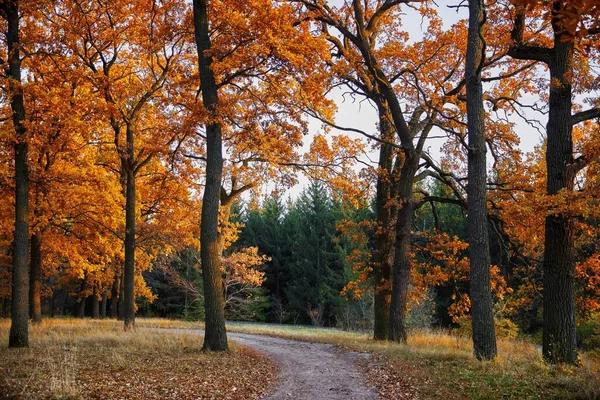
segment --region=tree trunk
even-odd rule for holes
[[[414,206],[412,193],[415,175],[418,168],[419,154],[413,150],[405,150],[405,158],[398,186],[398,198],[401,205],[397,215],[396,228],[394,263],[392,274],[392,292],[390,310],[389,340],[405,343],[407,342],[406,313],[408,306],[408,295],[410,283],[411,267],[410,241]]]
[[[523,45],[523,34],[525,23],[524,9],[517,8],[514,27],[511,34],[514,43],[509,53],[514,58],[528,60],[532,59],[546,63],[549,67],[551,81],[549,99],[546,152],[547,178],[547,192],[551,197],[562,191],[573,192],[576,169],[573,158],[572,123],[572,87],[571,83],[574,46],[573,37],[565,28],[563,18],[565,12],[573,12],[572,5],[566,1],[553,1],[551,5],[552,23],[554,38],[553,48],[527,45]],[[567,214],[551,214],[545,218],[545,238],[543,264],[543,321],[544,325],[542,354],[544,358],[552,363],[575,363],[577,359],[576,344],[574,286],[575,266],[573,262],[574,235],[572,217]]]
[[[9,307],[9,303],[8,298],[4,297],[2,299],[2,318],[8,318],[9,314],[8,311]]]
[[[393,228],[393,222],[395,218],[395,208],[391,205],[393,181],[391,177],[394,156],[392,145],[381,143],[378,166],[378,171],[376,191],[376,210],[377,230],[375,236],[373,248],[373,264],[375,285],[374,306],[374,340],[388,340],[389,327],[391,292],[391,273],[394,255],[393,246],[394,241]],[[387,109],[379,105],[380,137],[387,142],[394,142],[394,128],[386,114]]]
[[[15,158],[15,225],[13,250],[11,325],[9,336],[9,347],[28,347],[28,320],[29,308],[28,304],[29,288],[28,262],[29,244],[29,190],[28,151],[27,131],[24,123],[25,119],[25,109],[21,83],[21,68],[19,34],[19,0],[14,0],[9,2],[3,2],[0,6],[7,23],[7,30],[6,35],[8,51],[8,68],[10,104],[13,113],[12,118],[16,136],[16,142],[14,146]]]
[[[108,294],[108,290],[105,290],[102,295],[102,298],[100,306],[100,317],[104,319],[105,318],[107,317],[107,308]]]
[[[85,315],[85,309],[86,301],[87,297],[82,297],[79,302],[78,304],[77,313],[77,318],[83,319]]]
[[[100,302],[98,297],[95,291],[94,290],[94,294],[91,296],[92,304],[92,318],[95,319],[99,319],[100,317]]]
[[[55,294],[54,290],[53,290],[51,298],[50,316],[50,318],[54,318],[55,317],[55,313],[56,301]]]
[[[136,207],[135,198],[136,194],[135,175],[132,168],[128,168],[127,174],[126,193],[126,222],[125,245],[125,256],[123,280],[124,299],[123,304],[123,311],[124,329],[128,331],[135,328],[135,305],[134,286],[135,264],[135,215]],[[133,133],[131,129],[127,129],[128,153],[130,149],[133,156]]]
[[[115,319],[119,318],[118,317],[118,309],[119,287],[119,273],[115,271],[115,276],[113,282],[113,284],[111,290],[111,295],[110,314],[110,318]]]
[[[496,357],[497,351],[492,305],[493,307],[490,280],[490,265],[488,215],[486,193],[487,175],[485,129],[484,119],[483,92],[481,77],[481,70],[484,61],[483,57],[485,50],[482,38],[482,25],[484,21],[484,5],[482,0],[469,0],[469,26],[465,73],[468,123],[468,218],[469,240],[470,278],[470,289],[473,343],[475,356],[479,360],[490,360]]]
[[[88,296],[84,296],[87,286],[87,275],[86,277],[84,273],[84,277],[81,282],[79,295],[80,299],[78,303],[77,310],[77,318],[84,318],[85,314],[85,305],[87,297]],[[65,303],[66,301],[67,295],[66,297],[65,295]]]
[[[218,99],[218,90],[213,72],[211,69],[212,57],[204,53],[211,49],[206,0],[193,0],[195,36],[198,54],[198,61],[202,90],[203,103],[211,118],[211,122],[206,127],[207,144],[206,149],[206,179],[202,205],[201,224],[201,261],[204,287],[205,313],[205,335],[203,348],[207,350],[223,351],[228,349],[227,338],[225,324],[223,287],[221,277],[221,249],[218,232],[219,206],[223,167],[221,126],[217,119]]]
[[[575,323],[574,283],[575,267],[573,261],[573,250],[574,244],[572,220],[568,215],[556,214],[546,216],[545,227],[545,243],[543,267],[543,286],[544,290],[543,309],[544,330],[543,335],[543,357],[553,363],[575,363],[577,359]],[[546,161],[547,165],[547,193],[552,196],[564,189],[572,192],[574,183],[574,174],[570,170],[573,160],[572,127],[571,122],[572,100],[572,89],[568,77],[573,57],[573,42],[563,40],[562,35],[555,34],[553,58],[549,65],[552,82],[561,82],[550,86],[550,99],[547,129]]]
[[[119,278],[119,295],[117,305],[117,316],[118,320],[123,320],[124,318],[124,286],[123,282],[124,282],[123,274],[122,272]]]
[[[33,323],[38,324],[42,322],[41,301],[41,233],[36,233],[31,236],[30,283],[30,291],[29,295],[30,315]]]

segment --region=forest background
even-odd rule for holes
[[[222,131],[224,170],[219,185],[219,242],[225,314],[233,319],[321,325],[370,330],[388,324],[376,304],[392,302],[392,283],[404,282],[399,301],[409,303],[408,326],[469,329],[470,297],[467,162],[468,154],[464,68],[468,23],[460,18],[448,25],[436,4],[400,1],[327,3],[316,1],[211,2],[210,55],[219,111],[208,108],[206,81],[200,86],[191,6],[184,1],[72,2],[2,2],[5,31],[2,118],[0,148],[2,175],[0,296],[3,317],[14,307],[15,271],[22,271],[25,258],[31,318],[61,314],[121,317],[132,325],[135,305],[138,314],[204,319],[205,288],[198,266],[201,256],[198,240],[208,152],[205,147],[212,125]],[[565,2],[497,2],[488,5],[484,63],[480,63],[484,94],[488,170],[487,195],[494,314],[498,334],[539,334],[544,317],[544,264],[548,262],[548,217],[568,222],[567,264],[576,309],[579,346],[597,348],[599,338],[600,260],[598,249],[598,88],[597,3],[585,1],[571,8]],[[568,86],[574,102],[569,110],[568,182],[559,190],[548,190],[546,117],[552,114],[552,92]],[[329,95],[333,89],[377,109],[378,124],[365,128],[335,118],[336,104]],[[571,42],[569,69],[558,78],[541,50],[557,38],[556,25],[564,30],[552,49]],[[393,225],[395,237],[399,266],[378,258]],[[29,207],[28,247],[19,246],[19,204]],[[519,131],[538,132],[543,140],[526,154],[520,147]],[[282,195],[303,174],[312,182],[295,198]],[[420,14],[420,30],[402,22]],[[15,11],[20,24],[19,41],[14,39]],[[315,119],[323,125],[319,132],[307,132]],[[428,152],[442,141],[439,156]]]

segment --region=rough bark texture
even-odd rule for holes
[[[125,256],[123,280],[124,299],[123,304],[123,311],[124,329],[127,331],[135,328],[135,303],[134,286],[135,264],[135,210],[136,206],[135,201],[136,192],[135,175],[131,167],[127,172],[126,193],[126,222],[125,245]],[[133,157],[133,134],[129,128],[127,133],[128,151],[131,149],[131,154]]]
[[[574,287],[575,267],[573,261],[573,253],[574,241],[571,217],[565,215],[548,215],[545,222],[545,244],[543,268],[544,305],[543,314],[544,325],[543,338],[543,356],[552,363],[575,363],[577,358],[576,345]],[[561,82],[561,85],[550,85],[550,103],[547,127],[547,147],[546,152],[547,174],[547,193],[553,195],[564,189],[573,190],[574,176],[569,167],[573,162],[572,125],[571,127],[572,91],[568,76],[573,56],[573,43],[562,40],[561,35],[556,35],[554,43],[554,55],[549,65],[552,82]]]
[[[396,227],[394,264],[392,272],[392,292],[390,310],[389,340],[406,343],[408,335],[406,325],[406,313],[408,305],[408,295],[410,283],[411,262],[410,245],[414,206],[413,201],[413,187],[415,175],[418,168],[419,155],[413,150],[407,150],[398,185],[398,198],[401,205],[397,215]]]
[[[483,90],[481,78],[481,69],[485,49],[482,34],[482,26],[484,22],[484,5],[482,0],[469,0],[469,26],[465,73],[468,123],[468,218],[470,273],[470,288],[473,342],[475,357],[480,360],[489,360],[496,357],[497,351],[490,280],[490,266],[488,216],[486,195],[487,191],[487,177],[486,150],[483,97]]]
[[[528,46],[523,44],[523,35],[525,23],[525,9],[518,8],[512,35],[514,43],[508,54],[517,59],[535,60],[546,63],[549,67],[551,80],[547,129],[546,162],[547,166],[547,194],[554,195],[562,190],[573,191],[575,171],[573,156],[572,128],[573,124],[572,103],[571,68],[574,48],[573,37],[562,25],[560,15],[565,11],[572,12],[572,3],[562,0],[552,2],[552,26],[554,34],[554,48],[547,48],[539,46]],[[577,362],[575,321],[574,283],[575,267],[573,260],[573,252],[574,242],[572,217],[565,214],[555,214],[546,216],[545,225],[545,242],[543,268],[543,320],[544,324],[542,353],[545,359],[552,363],[573,363]],[[578,119],[575,123],[594,118],[593,114]]]
[[[41,238],[39,233],[31,235],[30,273],[30,291],[29,296],[30,316],[34,324],[38,324],[42,322],[41,299]]]
[[[218,105],[218,89],[213,72],[211,68],[212,58],[204,53],[211,48],[206,0],[194,0],[193,5],[195,33],[195,40],[197,47],[199,68],[204,106],[212,118],[206,127],[207,142],[206,147],[206,179],[201,214],[201,259],[204,289],[205,313],[205,335],[203,348],[207,350],[223,351],[228,349],[225,321],[223,288],[221,276],[221,249],[218,232],[219,207],[223,165],[221,124],[216,120]]]
[[[387,105],[387,109],[402,148],[404,158],[402,166],[398,171],[400,175],[394,174],[394,179],[397,179],[397,199],[400,203],[396,224],[394,256],[394,263],[392,271],[392,292],[390,306],[389,339],[394,341],[405,342],[407,337],[405,320],[410,280],[410,241],[413,216],[413,185],[420,157],[420,149],[415,148],[410,130],[404,116],[400,102],[393,88],[382,67],[378,64],[372,42],[370,42],[363,23],[357,24],[358,36],[362,39],[355,43],[376,83],[376,90]],[[359,0],[353,0],[356,21],[363,21],[362,7]]]
[[[394,230],[393,223],[395,219],[394,208],[391,203],[393,182],[391,176],[394,155],[392,145],[381,143],[378,166],[379,168],[376,187],[376,210],[377,230],[374,241],[373,252],[373,262],[375,285],[374,308],[374,340],[387,340],[389,333],[389,319],[391,296],[391,273],[394,256],[393,246],[394,242]],[[388,142],[393,142],[395,133],[393,126],[386,116],[387,109],[379,107],[380,135],[382,139]]]
[[[3,2],[0,7],[4,18],[7,22],[8,68],[10,103],[13,114],[12,118],[16,135],[16,142],[14,146],[15,156],[15,225],[13,248],[12,293],[11,324],[9,339],[9,347],[28,347],[28,323],[29,309],[28,305],[29,287],[28,261],[29,245],[29,175],[27,162],[28,154],[27,131],[24,123],[25,119],[25,109],[21,83],[21,70],[19,34],[19,4],[18,0]]]

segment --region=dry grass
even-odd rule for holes
[[[120,324],[113,321],[61,320],[45,320],[42,328],[32,327],[32,347],[29,351],[0,349],[0,373],[9,372],[0,382],[0,393],[4,393],[7,381],[17,398],[35,398],[27,393],[38,393],[42,397],[67,398],[237,398],[254,398],[272,379],[273,368],[255,354],[238,347],[230,354],[206,354],[199,351],[200,338],[193,334],[175,335],[160,331],[139,329],[134,335],[123,335]],[[551,366],[542,361],[540,351],[535,345],[524,341],[499,341],[499,358],[493,361],[481,363],[473,359],[471,341],[466,338],[451,336],[443,332],[415,332],[410,336],[408,345],[376,342],[370,339],[370,335],[327,329],[261,324],[228,323],[228,331],[262,334],[298,340],[331,343],[351,350],[373,353],[372,361],[362,366],[368,383],[376,387],[381,399],[600,399],[600,360],[582,354],[582,368]],[[137,327],[198,329],[203,327],[201,323],[159,319],[137,319]],[[8,324],[0,321],[1,338],[6,343]],[[15,354],[24,356],[23,366],[16,367]],[[196,388],[197,392],[180,392],[182,387]],[[247,385],[243,387],[235,379],[242,375]],[[44,389],[42,383],[51,387]]]
[[[4,346],[0,347],[0,398],[31,399],[45,398],[160,399],[256,399],[270,386],[276,371],[272,363],[264,357],[247,348],[234,345],[230,352],[220,353],[201,352],[201,336],[192,333],[180,334],[139,329],[129,334],[122,331],[122,323],[108,320],[99,321],[67,319],[44,320],[41,326],[30,326],[30,349],[9,349]],[[8,341],[9,321],[3,319],[0,323],[0,339],[5,345]],[[155,320],[156,326],[162,322]]]

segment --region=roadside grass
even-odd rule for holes
[[[30,349],[7,349],[10,321],[0,319],[0,398],[21,399],[86,399],[90,398],[107,399],[257,399],[267,390],[275,378],[276,368],[267,358],[245,347],[232,344],[230,352],[218,353],[200,351],[203,339],[196,333],[183,333],[175,335],[168,332],[138,329],[134,332],[123,332],[122,322],[111,320],[84,320],[60,318],[56,319],[45,319],[40,326],[30,326]],[[156,325],[168,323],[155,320]]]
[[[375,354],[375,363],[363,366],[368,382],[377,388],[381,398],[398,399],[416,397],[433,399],[600,399],[600,360],[585,354],[581,354],[581,367],[549,365],[543,361],[539,348],[533,344],[522,340],[498,340],[499,356],[494,361],[479,362],[472,356],[472,343],[470,338],[452,336],[445,332],[420,331],[411,333],[407,345],[373,341],[369,335],[336,330],[233,323],[227,326],[231,331],[264,334],[299,340],[307,340],[331,343],[353,351],[368,352]]]
[[[529,342],[521,340],[498,340],[499,356],[495,360],[487,362],[477,362],[472,355],[472,344],[469,338],[453,336],[445,332],[421,331],[410,334],[408,345],[372,341],[370,334],[307,327],[229,322],[227,327],[230,332],[261,334],[297,340],[330,343],[352,351],[373,353],[373,360],[362,365],[368,383],[377,388],[380,398],[385,399],[423,398],[434,399],[600,399],[600,360],[588,354],[581,354],[581,367],[553,366],[543,362],[539,347]],[[178,321],[162,321],[142,320],[139,325],[158,324],[162,327],[199,328],[201,324]]]

